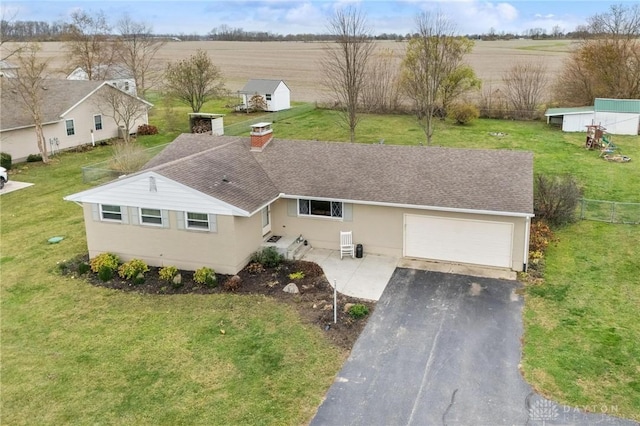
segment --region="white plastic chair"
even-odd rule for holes
[[[340,256],[342,260],[343,255],[350,255],[353,259],[355,256],[355,247],[353,243],[352,235],[352,231],[340,231]]]

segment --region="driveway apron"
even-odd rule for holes
[[[522,297],[517,294],[518,282],[398,268],[394,273],[363,332],[313,420],[311,425],[496,425],[609,424],[632,425],[636,423],[596,414],[587,414],[571,408],[559,406],[535,394],[521,376],[518,367],[521,355],[520,338],[522,334]]]

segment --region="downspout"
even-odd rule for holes
[[[529,251],[530,233],[531,219],[532,218],[528,216],[526,217],[525,226],[526,226],[525,233],[525,243],[524,247],[523,266],[523,272],[526,272],[527,270]]]

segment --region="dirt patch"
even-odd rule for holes
[[[182,279],[180,286],[159,279],[159,268],[150,267],[142,284],[136,284],[117,276],[106,282],[101,281],[96,274],[89,271],[83,274],[91,285],[126,291],[147,294],[208,294],[231,293],[241,295],[263,295],[274,299],[281,303],[287,304],[297,310],[302,320],[319,328],[330,342],[343,349],[350,350],[363,329],[375,306],[374,302],[338,294],[337,323],[334,323],[333,300],[333,290],[320,266],[312,262],[300,261],[286,261],[273,268],[258,267],[250,265],[238,273],[240,281],[239,287],[233,291],[227,290],[225,284],[233,277],[216,273],[217,285],[211,287],[194,282],[192,271],[179,271]],[[79,265],[88,263],[88,257],[84,256],[58,265],[60,272],[66,275],[79,276]],[[350,304],[361,304],[366,306],[370,314],[358,319],[353,318],[345,309]],[[282,290],[290,283],[294,283],[300,293],[288,293]]]

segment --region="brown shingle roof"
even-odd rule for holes
[[[104,83],[100,81],[81,81],[45,79],[41,87],[42,101],[41,109],[44,123],[60,120],[62,114]],[[0,83],[0,129],[3,130],[34,125],[30,115],[26,113],[22,107],[23,103],[18,99],[18,95],[10,85],[9,79],[1,78]]]
[[[152,169],[160,174],[252,213],[280,194],[369,202],[531,214],[533,213],[533,153],[518,151],[455,149],[451,148],[402,146],[274,139],[260,152],[251,152],[249,138],[183,134],[148,164],[145,169]]]

